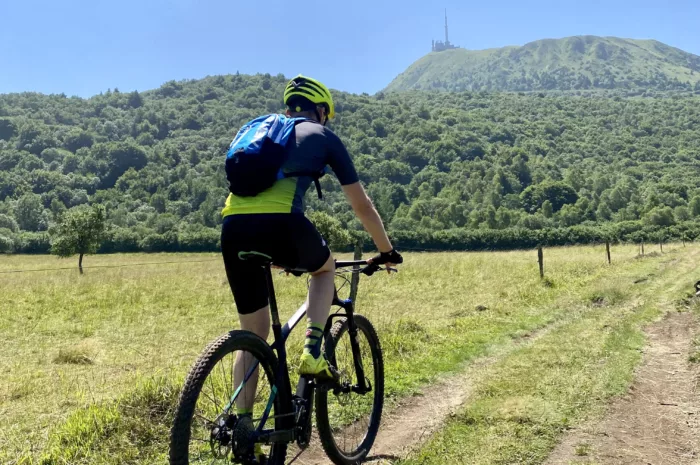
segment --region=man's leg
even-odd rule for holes
[[[270,328],[270,321],[269,306],[266,306],[250,314],[239,314],[240,324],[241,329],[253,332],[257,335],[266,340],[269,334]],[[238,414],[252,413],[258,381],[259,369],[257,368],[244,387],[236,400],[236,409]],[[244,379],[246,374],[257,360],[250,353],[238,351],[234,368],[234,389],[236,389]]]
[[[306,337],[300,372],[304,374],[324,375],[328,377],[332,376],[327,363],[320,355],[322,335],[334,296],[334,279],[335,263],[333,257],[329,256],[325,264],[319,269],[312,273],[307,300],[307,328]]]
[[[307,321],[311,323],[325,325],[333,299],[334,293],[335,262],[331,254],[321,269],[311,273],[310,284],[307,299]]]

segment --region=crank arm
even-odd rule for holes
[[[256,442],[260,442],[267,445],[280,444],[288,444],[294,442],[295,438],[295,432],[294,428],[289,430],[271,431],[264,431],[260,433]]]

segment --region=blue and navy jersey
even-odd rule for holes
[[[359,180],[355,167],[343,143],[331,130],[316,122],[310,121],[303,121],[297,124],[287,144],[288,157],[282,168],[283,173],[319,173],[328,166],[333,170],[341,185],[353,184]],[[272,187],[253,197],[241,197],[230,194],[222,212],[223,217],[238,214],[271,213],[304,213],[303,199],[314,178],[310,176],[281,178]]]

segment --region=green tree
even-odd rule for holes
[[[691,216],[696,217],[700,216],[700,196],[696,196],[692,198],[692,199],[689,203],[689,212]]]
[[[675,219],[673,214],[673,210],[669,207],[656,207],[645,215],[645,223],[655,226],[671,226],[675,224]]]
[[[620,189],[616,187],[610,193],[608,201],[609,206],[614,213],[625,207],[626,201]]]
[[[336,250],[347,248],[351,245],[351,237],[347,230],[345,230],[339,220],[325,213],[316,211],[310,213],[308,216],[309,220],[312,221],[324,239],[327,241],[330,248]]]
[[[44,227],[42,223],[43,206],[40,195],[29,193],[22,196],[17,202],[15,207],[14,216],[20,229],[27,231],[38,231]]]
[[[138,108],[142,106],[143,104],[143,100],[141,96],[137,91],[133,91],[133,92],[129,94],[127,102],[128,106],[132,108]]]
[[[491,205],[486,208],[485,213],[485,220],[483,224],[486,228],[491,229],[495,229],[498,227],[497,212],[494,206]]]
[[[114,186],[118,178],[128,170],[132,168],[137,171],[145,167],[148,161],[146,151],[132,141],[125,141],[127,142],[110,143],[105,146],[100,146],[96,145],[93,149],[98,159],[106,161],[108,172],[102,181],[104,188],[110,188]]]
[[[561,225],[566,227],[573,226],[582,222],[583,220],[583,216],[579,208],[575,205],[569,205],[564,205],[560,211],[558,212]]]
[[[57,219],[62,213],[66,211],[66,207],[64,203],[60,200],[56,198],[53,198],[50,205],[50,210],[52,213],[54,217],[54,219]]]
[[[546,219],[540,213],[532,215],[525,215],[521,218],[520,223],[521,226],[528,229],[543,229],[546,225]]]
[[[150,205],[159,213],[164,213],[166,210],[167,198],[161,193],[159,192],[153,195],[152,194],[150,201]]]
[[[101,206],[92,206],[82,205],[66,211],[61,217],[59,222],[51,228],[49,232],[52,238],[51,253],[63,257],[69,257],[78,253],[79,257],[78,265],[81,275],[83,272],[82,264],[84,254],[96,253],[101,243],[105,232],[105,211]]]
[[[529,186],[532,181],[532,177],[530,169],[527,163],[526,157],[522,154],[516,157],[513,162],[513,166],[514,172],[521,185],[525,187]]]
[[[16,132],[16,128],[12,120],[4,118],[0,118],[0,140],[10,140],[14,136]]]
[[[600,202],[600,203],[596,212],[596,219],[599,221],[607,221],[611,219],[612,215],[612,211],[606,202]]]
[[[521,193],[521,200],[525,209],[530,212],[534,212],[541,208],[545,201],[549,200],[552,206],[553,212],[557,212],[566,204],[575,204],[578,199],[578,195],[574,189],[566,183],[558,181],[544,181],[544,182],[530,186]]]
[[[18,223],[10,216],[4,214],[0,214],[0,229],[6,229],[14,233],[18,233],[19,229]]]
[[[513,213],[505,207],[502,207],[497,210],[496,219],[499,228],[504,229],[510,227],[513,222]],[[517,221],[517,216],[516,219]]]
[[[0,234],[0,253],[12,253],[14,250],[14,243],[12,239],[11,238],[4,235]]]
[[[552,204],[550,200],[545,200],[541,208],[543,216],[546,218],[551,218],[553,214],[553,208]]]
[[[678,222],[682,222],[686,221],[690,219],[690,215],[688,207],[682,206],[678,206],[674,208],[674,217],[677,223]]]
[[[75,152],[81,148],[90,148],[94,143],[94,139],[93,135],[89,132],[80,129],[74,128],[64,137],[63,146],[71,152]]]

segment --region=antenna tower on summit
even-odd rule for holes
[[[447,11],[445,8],[445,44],[449,44],[448,31]]]
[[[440,52],[445,50],[459,48],[458,46],[451,44],[449,40],[448,29],[447,10],[445,9],[445,42],[432,40],[432,52]]]

